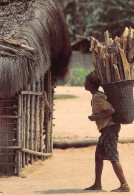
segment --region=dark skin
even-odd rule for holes
[[[85,189],[87,190],[95,190],[93,189],[97,187],[95,186],[101,186],[101,178],[103,167],[103,154],[100,154],[98,158],[95,163],[95,181],[93,185],[94,186],[92,186],[88,188]],[[111,161],[114,171],[121,184],[127,183],[126,182],[126,180],[123,173],[122,167],[119,161],[115,162],[117,161]],[[89,120],[94,121],[96,121],[102,119],[107,118],[112,115],[115,111],[112,107],[98,114],[93,114],[90,116],[88,116]],[[91,83],[87,82],[85,82],[85,89],[91,93],[93,95],[99,90],[95,88]]]

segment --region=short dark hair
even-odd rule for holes
[[[86,82],[89,82],[91,84],[97,89],[99,88],[101,82],[100,81],[100,80],[97,75],[95,71],[94,71],[90,73],[86,76]]]

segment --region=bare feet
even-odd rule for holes
[[[130,190],[130,188],[127,183],[123,184],[120,184],[122,185],[118,188],[111,191],[112,192],[129,192]]]
[[[85,190],[102,190],[102,186],[101,185],[97,185],[95,184],[89,187],[84,189]]]

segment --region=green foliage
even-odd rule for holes
[[[55,97],[53,98],[58,99],[62,99],[75,98],[79,98],[77,96],[65,94],[58,94],[53,96]]]
[[[132,0],[99,0],[101,1],[95,0],[60,0],[65,16],[68,27],[69,32],[70,34],[71,40],[75,40],[75,34],[78,34],[86,36],[93,36],[97,38],[98,40],[103,41],[104,33],[107,29],[110,33],[112,38],[116,36],[120,36],[123,32],[125,27],[129,27],[130,25],[133,29],[134,27],[134,1]]]
[[[86,72],[88,71],[81,67],[75,67],[71,69],[70,72],[70,81],[69,81],[71,86],[84,86],[85,78],[89,72]]]

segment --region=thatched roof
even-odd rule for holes
[[[0,21],[2,21],[0,24],[1,29],[0,34],[0,45],[5,46],[0,48],[0,97],[9,97],[14,95],[21,90],[26,88],[29,83],[33,81],[38,81],[46,72],[50,67],[52,70],[52,75],[58,78],[63,79],[68,69],[69,58],[71,54],[71,49],[67,29],[62,11],[58,1],[56,0],[4,0],[0,1]],[[29,46],[29,48],[33,48],[33,51],[26,48],[21,46]],[[18,44],[13,41],[16,40]]]
[[[83,53],[89,53],[90,43],[90,37],[85,37],[80,35],[76,35],[76,40],[75,41],[71,43],[72,50],[75,51],[79,51]]]

